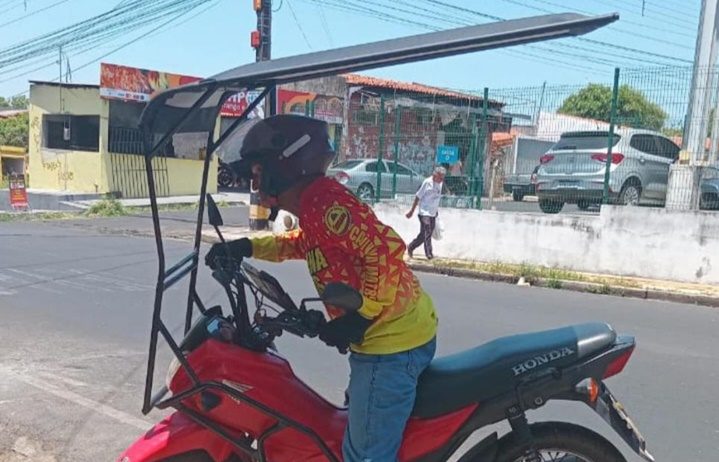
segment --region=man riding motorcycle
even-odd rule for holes
[[[435,354],[437,318],[432,301],[404,261],[405,244],[392,228],[380,222],[370,208],[339,183],[324,176],[335,154],[329,142],[327,124],[315,119],[294,115],[278,115],[257,122],[245,135],[240,150],[240,159],[232,164],[236,171],[251,178],[259,190],[264,206],[281,208],[299,217],[300,228],[284,235],[241,239],[228,243],[232,258],[250,257],[276,262],[292,259],[305,259],[318,293],[330,282],[343,282],[357,289],[364,297],[359,311],[346,314],[328,305],[327,310],[332,320],[321,329],[320,339],[341,351],[350,349],[349,415],[343,443],[344,461],[395,461],[407,421],[414,405],[418,378]],[[223,245],[215,244],[206,257],[208,264],[227,251]]]

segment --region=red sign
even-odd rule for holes
[[[103,98],[147,103],[154,94],[160,91],[203,80],[199,77],[189,76],[104,63],[101,63],[100,94]],[[221,116],[238,117],[256,97],[260,92],[251,91],[238,93],[230,97],[221,109]]]
[[[10,184],[9,188],[10,194],[10,204],[12,208],[16,210],[21,209],[27,209],[29,206],[27,193],[24,175],[10,175]]]

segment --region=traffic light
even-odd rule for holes
[[[253,7],[255,11],[260,11],[262,8],[262,0],[253,0]]]
[[[257,49],[260,47],[260,35],[259,31],[255,30],[251,32],[251,44],[252,48]]]

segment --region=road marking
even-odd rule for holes
[[[144,431],[151,427],[151,424],[128,413],[121,411],[99,402],[87,398],[71,391],[52,384],[45,380],[32,377],[18,373],[10,369],[0,366],[5,375],[45,392],[66,400],[127,425],[137,428]],[[46,378],[54,375],[46,372]],[[52,377],[60,381],[62,380]]]

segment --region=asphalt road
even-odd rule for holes
[[[106,233],[101,227],[32,223],[0,223],[0,448],[0,462],[41,461],[90,462],[112,460],[161,414],[157,411],[143,417],[140,412],[156,266],[152,239]],[[719,446],[719,403],[716,398],[719,311],[708,308],[481,282],[421,274],[420,279],[435,300],[440,314],[439,355],[466,349],[499,336],[593,320],[610,321],[619,331],[636,335],[639,345],[625,372],[607,383],[628,408],[659,461],[715,461]],[[315,341],[284,336],[278,340],[279,350],[289,358],[300,377],[335,402],[340,402],[347,377],[346,359]],[[588,425],[613,440],[630,461],[639,461],[594,413],[580,404],[551,404],[529,415],[531,420],[563,419]],[[266,265],[295,297],[313,295],[313,288],[302,263]],[[186,297],[181,283],[167,293],[164,318],[176,331],[180,328]],[[218,287],[203,271],[199,288],[207,303],[222,302]],[[187,242],[167,240],[168,261],[176,261],[190,250]],[[164,377],[165,360],[160,360],[158,379]]]

